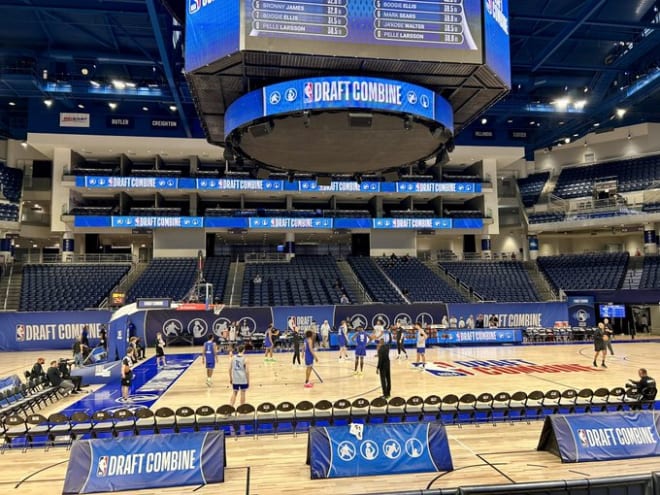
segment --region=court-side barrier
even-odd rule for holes
[[[64,485],[63,494],[88,493],[190,485],[203,485],[224,482],[224,468],[226,463],[224,434],[220,432],[200,432],[171,435],[153,435],[76,441],[72,447]]]
[[[631,411],[614,413],[580,414],[547,416],[538,445],[538,450],[548,451],[560,457],[563,462],[580,462],[625,459],[660,456],[660,440],[657,435],[660,424],[660,414],[656,411]]]
[[[380,424],[352,424],[344,426],[312,427],[309,432],[307,458],[312,479],[364,476],[445,471],[453,471],[453,465],[445,428],[440,422],[422,424],[416,423]]]

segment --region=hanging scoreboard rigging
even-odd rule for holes
[[[249,50],[289,51],[294,52],[313,53],[321,55],[340,55],[379,58],[395,58],[468,63],[482,63],[481,9],[479,0],[309,0],[302,1],[283,0],[249,0],[243,5],[246,31],[245,47]]]

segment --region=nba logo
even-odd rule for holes
[[[189,0],[189,13],[192,14],[198,11],[202,6],[202,0]]]
[[[23,324],[19,324],[17,325],[16,326],[16,341],[21,342],[25,341],[25,327]]]
[[[108,456],[101,456],[98,461],[97,470],[97,477],[104,477],[107,475],[108,463]]]
[[[313,103],[314,101],[313,84],[312,82],[308,82],[304,84],[303,95],[304,93],[304,103]]]
[[[577,432],[578,437],[583,448],[584,447],[588,447],[590,445],[589,444],[586,432],[584,429],[578,429]]]

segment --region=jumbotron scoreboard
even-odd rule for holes
[[[258,149],[260,156],[274,156],[271,147],[281,145],[280,151],[308,147],[313,151],[321,148],[309,138],[316,132],[325,149],[334,146],[347,120],[318,107],[319,98],[305,93],[309,88],[323,87],[325,77],[331,89],[333,82],[350,81],[350,89],[370,78],[401,88],[411,85],[419,87],[407,89],[397,109],[384,109],[374,104],[373,119],[363,115],[373,130],[403,129],[407,133],[386,136],[400,147],[410,146],[426,150],[418,159],[426,158],[433,142],[421,146],[409,139],[420,124],[438,137],[438,130],[458,131],[505,94],[510,87],[508,0],[189,0],[185,36],[185,68],[201,121],[209,141],[222,145],[228,143],[237,150]],[[453,125],[446,119],[429,119],[429,114],[444,98],[453,114]],[[343,111],[359,108],[362,112],[370,112],[369,100],[355,104],[357,93],[347,91]],[[300,131],[286,122],[288,106],[292,117],[297,115],[307,131]],[[274,135],[286,132],[298,132],[301,137],[297,142],[281,141]],[[259,92],[265,88],[289,82],[281,91]],[[303,149],[298,161],[303,164],[307,159]],[[448,134],[444,133],[437,146],[442,146]],[[248,119],[256,107],[263,110]],[[383,115],[399,117],[385,122]],[[368,169],[375,170],[378,164],[373,163]]]

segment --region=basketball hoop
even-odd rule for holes
[[[213,307],[213,311],[214,315],[219,315],[224,308],[226,306],[223,304],[215,304],[211,307]]]

